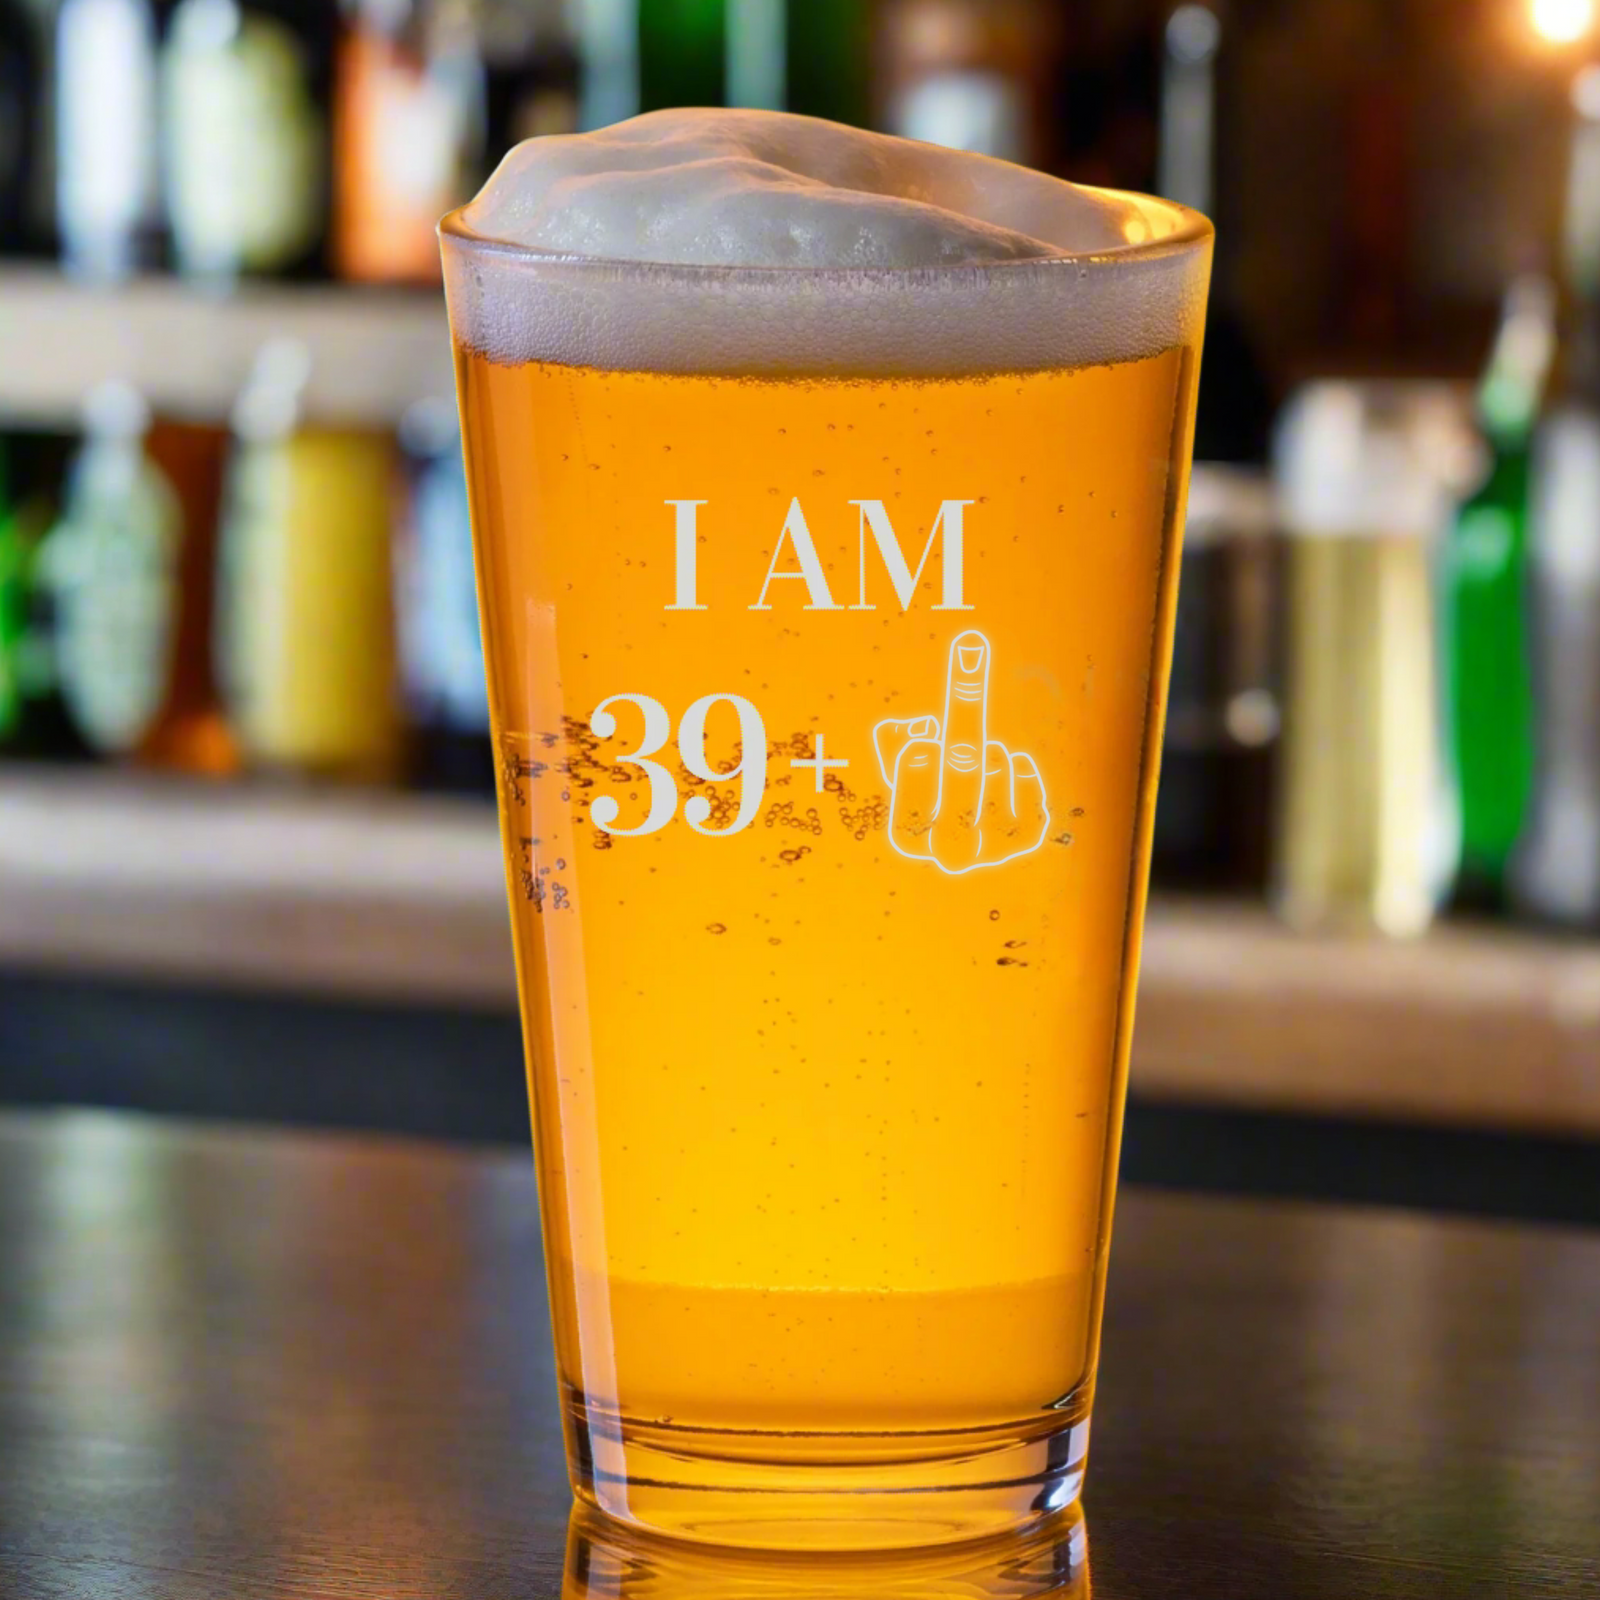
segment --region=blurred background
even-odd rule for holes
[[[1206,210],[1219,225],[1157,842],[1126,1167],[1139,1180],[1600,1221],[1600,24],[1594,0],[179,0],[0,0],[0,1105],[71,1103],[515,1141],[527,1136],[465,501],[433,226],[515,142],[680,103],[781,107],[998,155],[1083,181],[1152,190]]]

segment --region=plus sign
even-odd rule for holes
[[[820,733],[816,736],[815,749],[815,756],[811,758],[791,758],[791,766],[797,768],[810,768],[814,770],[816,792],[823,793],[825,786],[826,768],[842,768],[850,765],[847,758],[826,758],[824,752],[824,736]]]

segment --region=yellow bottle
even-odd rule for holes
[[[238,743],[252,765],[332,778],[387,780],[398,768],[401,734],[396,677],[390,537],[395,469],[391,439],[378,431],[305,423],[300,404],[311,365],[302,346],[276,343],[265,347],[234,416],[238,443],[232,468],[221,581],[221,674]]]

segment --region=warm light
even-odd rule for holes
[[[1551,43],[1564,44],[1576,42],[1589,32],[1595,20],[1595,0],[1531,0],[1530,19],[1533,27],[1540,36]]]

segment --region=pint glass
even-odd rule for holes
[[[1204,219],[1161,201],[1129,203],[1126,246],[1075,256],[922,270],[662,266],[551,254],[478,236],[459,212],[443,228],[558,1372],[575,1491],[611,1515],[689,1538],[766,1547],[914,1546],[1014,1529],[1075,1500],[1083,1477],[1129,1050],[1211,235]]]

